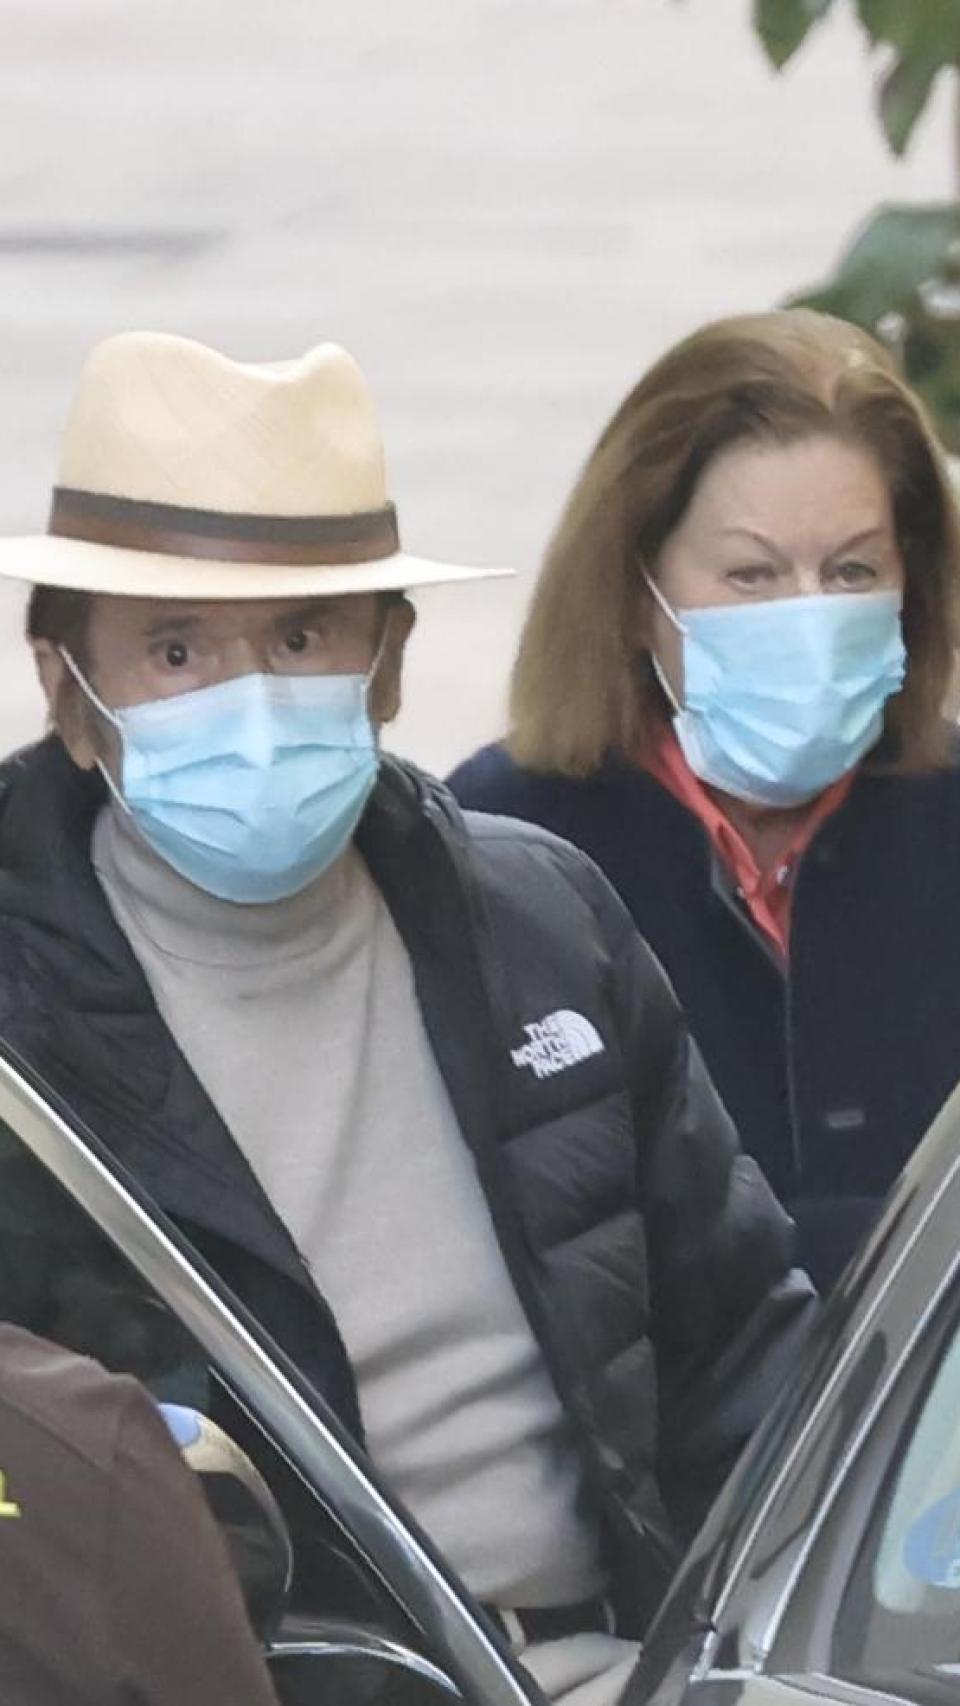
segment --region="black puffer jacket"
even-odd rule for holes
[[[909,776],[864,766],[840,807],[821,825],[795,871],[791,911],[789,964],[782,963],[758,929],[698,817],[643,768],[613,758],[585,779],[525,771],[499,746],[485,748],[453,773],[449,783],[463,806],[521,818],[573,841],[603,870],[671,977],[703,1056],[747,1148],[797,1223],[799,1259],[823,1289],[831,1287],[881,1210],[884,1198],[960,1076],[960,987],[955,956],[960,933],[960,739],[954,731],[950,762],[941,769]]]
[[[357,839],[410,954],[424,1019],[465,1140],[473,1151],[503,1252],[570,1419],[600,1519],[626,1628],[638,1626],[661,1586],[678,1533],[700,1517],[734,1454],[780,1388],[809,1328],[815,1304],[806,1278],[791,1269],[792,1227],[737,1141],[692,1046],[667,982],[608,885],[582,855],[542,831],[497,818],[463,818],[447,791],[405,766],[387,759]],[[53,737],[9,762],[0,774],[0,1030],[185,1228],[355,1428],[356,1398],[343,1343],[285,1230],[162,1022],[138,964],[111,916],[88,858],[91,825],[102,798],[100,782],[76,770]],[[397,1133],[398,1165],[415,1134]]]

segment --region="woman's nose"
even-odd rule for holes
[[[823,589],[819,565],[797,565],[794,570],[794,586],[796,595],[807,596],[821,593]]]

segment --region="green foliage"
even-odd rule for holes
[[[822,18],[830,8],[833,0],[754,0],[754,25],[768,55],[777,69],[785,65],[802,43],[812,26]]]
[[[904,372],[927,402],[947,446],[960,457],[960,202],[914,206],[889,206],[879,209],[855,237],[832,278],[792,300],[831,313],[889,337],[897,349]],[[877,112],[885,140],[894,154],[903,155],[940,75],[960,71],[960,0],[849,0],[877,68]],[[752,0],[753,26],[776,70],[786,66],[816,27],[841,0]]]
[[[893,152],[901,156],[925,107],[939,73],[947,67],[956,70],[960,61],[960,0],[851,0],[871,47],[883,49],[888,60],[879,84],[878,113],[885,136]],[[779,70],[791,59],[814,26],[826,16],[834,0],[753,0],[754,26],[772,63]]]
[[[895,55],[894,62],[882,81],[879,98],[880,119],[888,142],[897,155],[903,155],[918,118],[923,111],[938,73],[946,67],[956,68],[960,55],[960,0],[911,0],[911,7],[902,7],[899,21],[888,17],[883,20],[884,36],[877,38],[892,44]]]
[[[806,291],[792,300],[840,316],[872,330],[888,312],[906,312],[917,289],[941,269],[951,244],[960,236],[960,210],[954,202],[912,206],[889,206],[879,209],[857,234],[830,281]]]
[[[955,455],[960,455],[960,283],[957,270],[960,259],[960,203],[919,206],[891,206],[880,209],[855,238],[831,280],[792,299],[791,305],[806,305],[845,318],[871,331],[886,333],[897,350],[904,374],[926,403],[944,444]]]
[[[908,48],[912,36],[916,14],[913,0],[854,0],[857,16],[873,45],[886,44],[901,50]]]

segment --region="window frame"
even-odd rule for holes
[[[830,1301],[819,1334],[818,1351],[805,1360],[799,1380],[746,1453],[710,1518],[686,1568],[692,1582],[683,1597],[696,1608],[704,1634],[684,1692],[692,1703],[701,1687],[753,1681],[765,1688],[778,1685],[843,1701],[891,1698],[799,1661],[803,1614],[811,1636],[837,1588],[815,1575],[821,1537],[840,1501],[854,1496],[887,1438],[886,1465],[899,1438],[904,1396],[916,1396],[943,1341],[944,1319],[960,1321],[960,1255],[955,1232],[960,1219],[960,1089],[951,1096],[895,1187],[880,1223]],[[740,1516],[731,1536],[722,1537],[732,1507]],[[789,1643],[780,1639],[796,1610]],[[765,1465],[757,1482],[756,1465]]]
[[[828,1682],[833,1695],[854,1691],[862,1698],[903,1699],[922,1706],[921,1697],[877,1679],[841,1673],[831,1669],[832,1650],[846,1599],[857,1577],[861,1553],[877,1514],[877,1499],[883,1500],[885,1518],[889,1522],[893,1492],[887,1492],[891,1471],[901,1469],[947,1353],[956,1348],[960,1327],[960,1258],[946,1279],[934,1309],[924,1313],[923,1331],[903,1359],[894,1382],[855,1460],[830,1504],[793,1595],[787,1605],[768,1659],[772,1675]],[[938,1678],[923,1697],[926,1706],[934,1694],[951,1695],[946,1678]],[[960,1591],[957,1595],[957,1627],[960,1636]],[[960,1700],[960,1689],[951,1696]]]

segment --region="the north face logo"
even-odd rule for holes
[[[571,1010],[560,1010],[524,1027],[527,1042],[511,1051],[513,1063],[519,1068],[530,1068],[539,1080],[565,1070],[588,1058],[604,1051],[604,1045],[596,1029],[585,1017]]]

